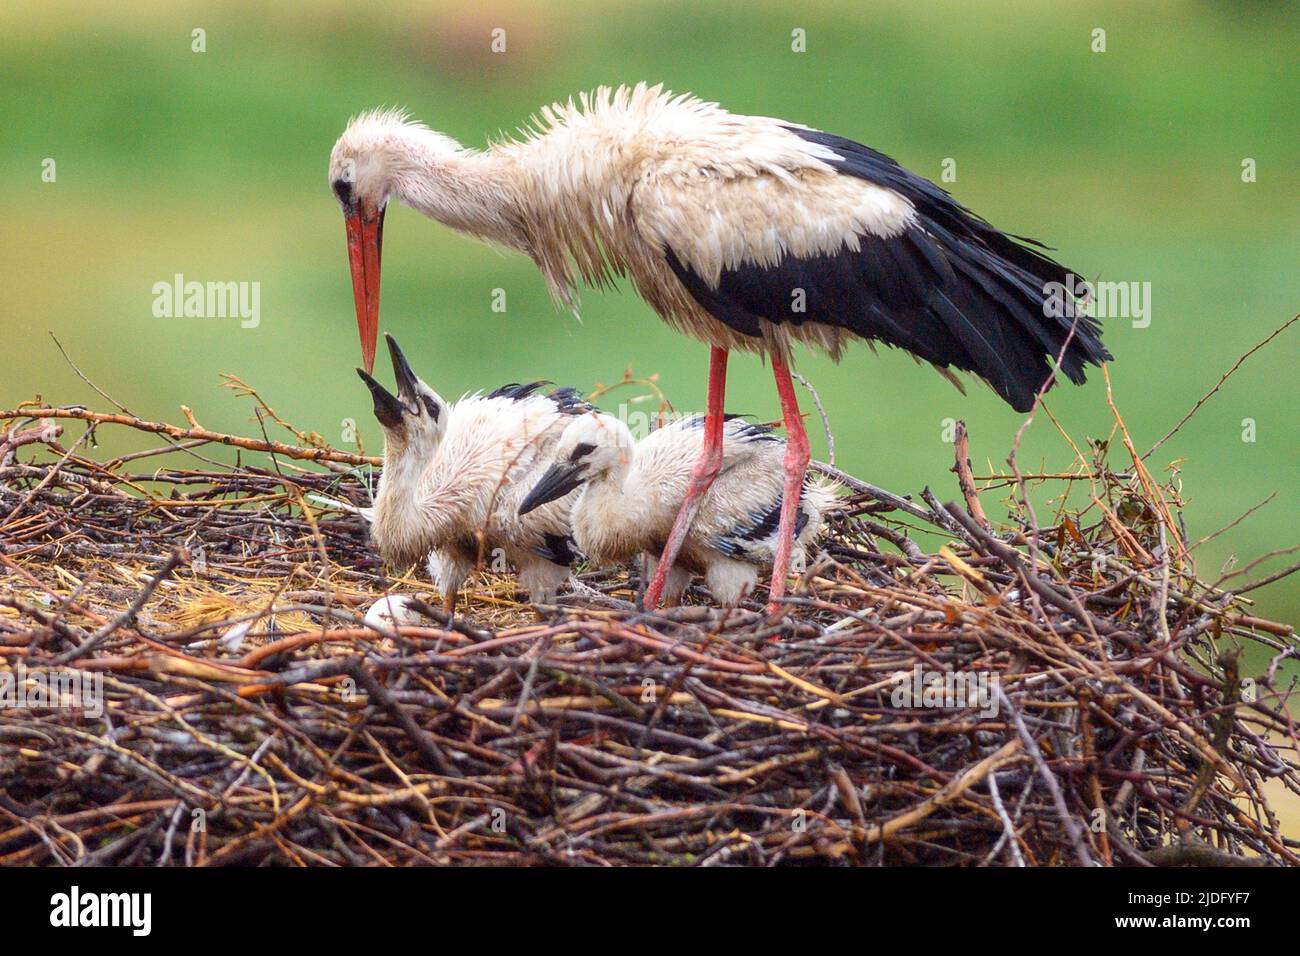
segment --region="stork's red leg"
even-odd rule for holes
[[[700,500],[710,487],[721,469],[724,416],[724,399],[728,353],[726,349],[714,346],[711,350],[703,447],[694,467],[691,482],[663,551],[654,576],[647,589],[644,601],[646,609],[654,609],[659,603],[668,573],[675,561],[700,504]]]
[[[784,458],[785,480],[770,589],[769,613],[775,613],[780,609],[779,600],[785,593],[795,525],[810,454],[809,446],[788,366],[784,358],[774,354],[772,358],[772,366],[782,407],[783,418],[787,436],[787,445]]]

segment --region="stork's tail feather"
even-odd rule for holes
[[[969,361],[956,360],[952,363],[981,375],[1016,411],[1027,412],[1051,375],[1050,359],[1070,381],[1081,385],[1086,379],[1085,367],[1111,359],[1101,340],[1101,323],[1085,313],[1074,295],[1076,279],[1069,269],[987,227],[1002,240],[995,245],[959,240],[943,229],[933,226],[929,238],[941,248],[953,271],[952,281],[933,288],[927,305],[942,321],[947,332],[962,346]]]

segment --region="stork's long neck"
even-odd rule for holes
[[[595,559],[620,560],[630,556],[640,549],[642,526],[640,514],[644,503],[633,489],[628,489],[629,465],[620,464],[585,482],[573,509],[573,523],[580,547]]]
[[[385,441],[382,471],[377,494],[377,498],[405,499],[409,500],[415,496],[421,475],[431,456],[415,453],[406,446],[390,438]]]
[[[407,130],[400,147],[405,159],[396,173],[393,188],[398,199],[427,216],[459,231],[525,251],[528,247],[520,223],[519,204],[507,161],[491,153],[465,149],[448,151],[444,145],[440,147],[439,134],[424,130]]]
[[[635,151],[621,145],[631,133],[621,128],[591,129],[588,124],[565,122],[519,141],[504,142],[482,151],[466,149],[440,134],[420,127],[404,126],[392,133],[393,189],[397,199],[451,228],[524,252],[538,264],[556,300],[571,305],[578,280],[597,285],[626,270],[627,206],[636,174]]]
[[[546,131],[493,147],[486,155],[501,165],[497,168],[511,184],[518,220],[527,244],[524,250],[540,268],[556,301],[573,306],[573,293],[579,281],[598,286],[627,271],[627,239],[633,228],[627,220],[629,199],[637,171],[628,156],[635,152],[621,147],[619,131],[558,123]]]
[[[388,438],[385,443],[383,468],[374,502],[372,537],[385,559],[395,564],[407,564],[422,559],[445,530],[440,510],[429,506],[422,482],[433,451],[422,454],[413,451],[405,443]]]

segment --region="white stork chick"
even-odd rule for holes
[[[706,440],[647,600],[653,605],[702,496],[719,469],[728,352],[765,352],[771,362],[786,428],[785,501],[772,577],[773,606],[785,586],[797,497],[811,456],[790,374],[792,346],[797,342],[838,356],[854,338],[899,347],[951,376],[953,368],[979,375],[1013,408],[1025,412],[1059,376],[1083,384],[1086,366],[1109,360],[1098,322],[1075,307],[1076,274],[1032,241],[1002,232],[936,185],[862,143],[782,119],[734,114],[713,103],[642,83],[547,106],[521,136],[475,151],[394,111],[374,111],[353,119],[332,149],[328,179],[345,217],[356,313],[366,368],[372,367],[378,323],[382,224],[392,198],[456,230],[523,253],[536,263],[557,301],[573,307],[579,282],[600,286],[626,275],[662,320],[711,346]]]
[[[385,432],[384,464],[374,503],[370,536],[389,564],[401,567],[425,559],[446,611],[452,612],[458,591],[481,556],[500,554],[517,569],[520,581],[534,603],[549,603],[565,580],[577,555],[570,532],[570,499],[559,499],[521,519],[518,505],[549,460],[548,453],[572,416],[590,408],[573,389],[557,389],[548,395],[538,392],[541,382],[504,386],[489,394],[470,394],[450,406],[412,371],[394,338],[387,336],[398,392],[393,395],[361,369],[357,371],[372,392],[375,414]]]
[[[704,439],[704,419],[693,417],[673,421],[636,443],[626,424],[609,415],[594,412],[572,419],[552,451],[554,462],[519,507],[524,515],[580,486],[572,516],[575,541],[590,561],[599,565],[622,564],[642,553],[652,576],[660,550],[669,536],[692,479],[693,468]],[[673,568],[667,573],[663,601],[676,605],[694,573],[703,574],[714,599],[731,607],[755,587],[760,567],[773,563],[783,495],[785,442],[765,427],[733,418],[725,421],[721,471],[703,498]],[[821,531],[824,513],[835,499],[831,489],[806,480],[799,500],[792,555],[796,568],[803,565],[807,547]]]

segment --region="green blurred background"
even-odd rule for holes
[[[57,3],[10,0],[0,8],[0,150],[7,226],[0,234],[5,320],[0,336],[0,405],[32,397],[105,406],[64,364],[46,332],[54,331],[88,376],[141,416],[178,422],[183,402],[210,428],[249,433],[249,406],[220,389],[218,373],[231,371],[257,386],[282,416],[339,444],[344,418],[356,419],[370,451],[381,443],[354,367],[359,355],[340,214],[325,184],[328,151],[351,113],[392,103],[472,146],[519,126],[538,105],[596,85],[651,79],[719,101],[735,111],[773,114],[863,140],[936,181],[947,157],[956,160],[955,196],[1003,228],[1045,240],[1084,277],[1152,283],[1151,326],[1112,319],[1107,329],[1117,401],[1142,449],[1164,433],[1240,354],[1297,310],[1297,155],[1300,109],[1294,59],[1300,35],[1294,5],[1182,3],[587,3]],[[581,323],[553,308],[533,267],[395,209],[387,218],[382,325],[397,335],[425,378],[446,394],[538,376],[584,386],[652,372],[678,408],[702,407],[706,348],[670,332],[630,290],[584,294]],[[1192,539],[1214,531],[1275,491],[1279,500],[1198,550],[1203,575],[1298,541],[1296,327],[1247,364],[1151,463],[1158,471],[1181,459]],[[968,421],[975,461],[1001,467],[1020,418],[974,381],[967,397],[902,354],[855,348],[839,367],[816,355],[799,359],[831,413],[842,467],[900,493],[931,486],[954,495],[944,419]],[[242,330],[237,319],[154,319],[152,285],[179,272],[188,279],[261,283],[261,326]],[[1112,424],[1099,374],[1086,387],[1058,390],[1048,404],[1073,437],[1105,436]],[[778,409],[768,373],[751,357],[733,361],[728,404],[736,410],[774,418]],[[1027,435],[1020,459],[1027,468],[1069,466],[1071,450],[1041,415]],[[1257,593],[1261,614],[1296,620],[1300,593],[1290,578]],[[102,430],[108,452],[138,437]],[[506,289],[508,312],[491,311],[492,289]],[[490,52],[492,29],[505,29],[506,53]],[[806,30],[806,52],[792,52],[792,30]],[[1242,182],[1243,159],[1256,161],[1257,182]],[[57,161],[57,181],[42,182],[44,159]],[[193,29],[205,30],[206,53],[192,52]],[[1106,30],[1106,52],[1093,52],[1093,29]],[[1255,421],[1256,441],[1242,441],[1243,419]]]

